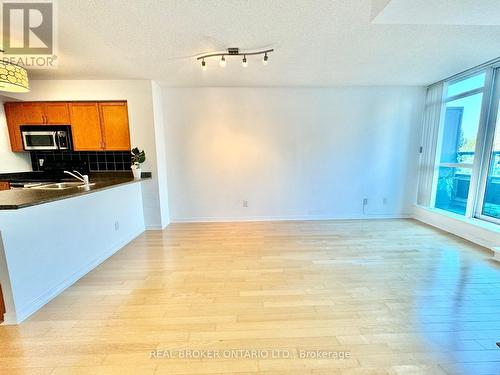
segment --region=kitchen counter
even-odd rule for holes
[[[111,174],[100,176],[90,175],[90,182],[96,184],[84,188],[74,187],[61,190],[49,190],[30,188],[20,188],[0,191],[0,210],[14,210],[42,204],[92,193],[121,185],[135,183],[150,179],[150,174],[140,179],[135,179],[130,175],[119,173],[114,176]]]

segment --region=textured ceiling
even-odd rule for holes
[[[144,0],[66,0],[58,2],[58,25],[59,69],[32,72],[32,78],[51,79],[155,79],[168,86],[319,86],[342,85],[425,85],[500,55],[500,26],[398,24],[393,17],[404,17],[404,7],[398,4],[397,12],[390,8],[392,2],[385,0],[374,0],[374,8],[369,0]],[[248,49],[273,46],[276,50],[271,56],[269,65],[264,67],[257,57],[249,58],[249,68],[243,69],[238,59],[229,59],[225,69],[219,67],[216,60],[208,60],[208,70],[203,73],[193,56],[201,52],[225,49],[232,46]],[[392,10],[386,21],[382,20],[385,10]],[[465,2],[470,0],[442,1],[447,4]],[[464,7],[461,16],[462,21],[467,18]]]
[[[376,23],[411,24],[456,25],[500,25],[500,0],[440,0],[436,1],[422,0],[373,0],[373,10],[378,14],[373,21]]]

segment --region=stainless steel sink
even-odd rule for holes
[[[79,188],[83,188],[87,186],[91,186],[96,184],[95,183],[91,183],[87,185],[85,185],[81,182],[63,182],[59,183],[54,183],[46,184],[38,186],[31,187],[31,189],[52,190],[61,190],[73,188],[77,187]]]

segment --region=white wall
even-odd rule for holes
[[[157,158],[157,167],[158,183],[160,188],[159,191],[159,196],[161,215],[162,220],[161,225],[162,228],[166,227],[170,221],[169,215],[168,194],[167,171],[167,167],[165,131],[163,109],[162,93],[161,88],[157,83],[153,82],[152,85],[152,92],[153,108],[155,127],[156,154]]]
[[[15,153],[11,151],[9,135],[6,120],[3,103],[9,99],[4,100],[0,97],[0,173],[19,172],[32,171],[29,153]]]
[[[144,171],[152,171],[153,179],[144,183],[143,190],[144,215],[147,229],[162,229],[168,222],[168,210],[162,209],[161,205],[167,205],[166,200],[160,201],[160,191],[167,191],[167,186],[160,186],[160,181],[166,183],[166,179],[159,180],[158,176],[155,133],[155,127],[164,127],[161,123],[155,122],[153,103],[153,82],[145,80],[129,80],[125,81],[113,80],[32,80],[30,84],[31,91],[28,93],[15,95],[18,99],[27,100],[127,100],[128,104],[131,139],[132,144],[146,151],[147,160],[143,167]],[[167,218],[161,217],[167,211]],[[163,169],[160,173],[167,173]]]
[[[163,88],[167,158],[169,177],[170,216],[172,221],[317,218],[356,218],[368,216],[406,216],[411,214],[411,208],[415,201],[416,165],[419,142],[418,131],[423,108],[425,88],[409,87],[359,87],[351,88]],[[368,198],[368,206],[363,210],[363,198]],[[243,200],[248,200],[248,208],[243,207]]]

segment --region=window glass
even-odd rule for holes
[[[472,90],[480,88],[484,86],[485,82],[486,73],[482,73],[477,75],[476,75],[457,82],[453,83],[448,86],[447,93],[446,97],[451,97]]]
[[[500,110],[497,116],[497,120],[492,151],[490,156],[490,160],[487,178],[486,187],[483,203],[483,215],[484,215],[500,219]]]
[[[435,203],[435,207],[451,212],[462,215],[465,215],[469,191],[471,173],[471,169],[462,168],[440,167],[437,186]]]
[[[479,93],[445,103],[444,119],[442,125],[441,147],[437,180],[437,188],[435,194],[435,207],[458,214],[465,215],[469,194],[472,166],[474,161],[476,144],[480,120],[483,93]]]
[[[443,127],[444,126],[442,138],[440,163],[472,163],[474,159],[474,155],[481,111],[482,98],[482,94],[480,93],[446,103],[446,109]]]

